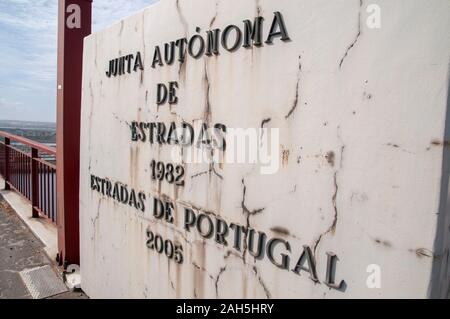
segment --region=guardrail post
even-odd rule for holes
[[[9,151],[10,139],[6,137],[4,138],[5,146],[5,190],[10,190],[10,187],[9,183],[10,179],[10,158],[9,154],[11,153]]]
[[[36,160],[38,157],[38,150],[34,148],[32,148],[31,153],[31,177],[32,193],[31,191],[32,216],[33,218],[37,218],[39,217],[39,213],[37,209],[39,205],[39,178],[38,163]]]
[[[92,0],[59,0],[58,45],[57,109],[57,216],[59,261],[60,265],[79,264],[79,173],[80,139],[81,100],[83,53],[83,39],[91,33],[91,14]],[[78,23],[74,24],[74,18]]]

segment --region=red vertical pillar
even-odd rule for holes
[[[32,213],[32,217],[35,218],[39,218],[39,213],[37,209],[39,205],[39,173],[40,175],[38,163],[36,159],[38,158],[38,150],[34,148],[32,148],[31,153],[31,193]],[[41,192],[43,191],[41,188]]]
[[[5,137],[4,141],[5,145],[5,186],[5,190],[10,190],[10,184],[9,186],[10,178],[10,139]]]
[[[83,39],[91,33],[91,12],[92,0],[59,0],[58,27],[58,64],[57,87],[57,210],[58,242],[58,260],[60,265],[79,264],[79,173],[80,139],[81,94],[82,78]]]

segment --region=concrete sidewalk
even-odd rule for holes
[[[39,240],[43,243],[45,252],[50,259],[54,261],[58,253],[57,230],[56,226],[47,218],[32,218],[32,208],[31,203],[15,191],[11,190],[0,189],[0,195],[8,204],[17,215]],[[0,186],[5,185],[5,181],[0,176]]]
[[[43,298],[61,298],[65,299],[82,298],[87,298],[83,293],[69,292],[45,251],[42,243],[31,231],[8,204],[0,195],[0,299],[20,299]]]

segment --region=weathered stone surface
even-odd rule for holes
[[[250,1],[165,0],[86,39],[84,52],[80,184],[81,263],[82,287],[90,297],[176,298],[211,297],[238,298],[407,297],[448,296],[449,240],[448,169],[448,116],[450,3],[446,0],[426,1],[398,0],[374,1],[381,9],[381,29],[367,27],[369,1],[268,0]],[[173,162],[171,155],[175,146],[132,141],[130,130],[133,121],[152,122],[224,123],[228,128],[279,128],[279,170],[274,174],[262,175],[257,164],[185,164],[185,187],[151,180],[150,160]],[[238,49],[234,53],[221,49],[220,54],[197,59],[187,56],[184,63],[151,67],[156,46],[197,34],[196,26],[203,37],[208,30],[234,24],[243,29],[243,20],[263,15],[265,40],[275,11],[282,13],[291,41],[274,40],[273,45]],[[186,231],[184,227],[184,207],[209,212],[209,216],[264,232],[269,237],[290,241],[289,270],[278,269],[267,257],[256,261],[243,246],[241,251],[204,238],[196,230]],[[146,207],[144,212],[91,189],[91,174],[146,193]],[[184,263],[180,264],[146,247],[148,229],[183,246]],[[110,60],[140,51],[145,69],[115,77],[105,76]],[[154,197],[165,198],[175,203],[174,224],[153,218],[151,204]],[[178,81],[178,104],[156,106],[156,84]],[[310,247],[317,267],[318,282],[314,282],[305,270],[297,274],[292,271],[305,246]],[[336,282],[345,281],[340,289],[330,289],[325,283],[328,251],[337,254]],[[370,282],[380,269],[381,288],[370,288]],[[278,262],[287,250],[278,245],[274,255]]]

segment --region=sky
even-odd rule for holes
[[[56,89],[57,35],[57,12],[58,0],[0,0],[0,119],[52,122],[56,122]],[[94,32],[114,23],[150,5],[159,0],[93,0],[93,28]]]

